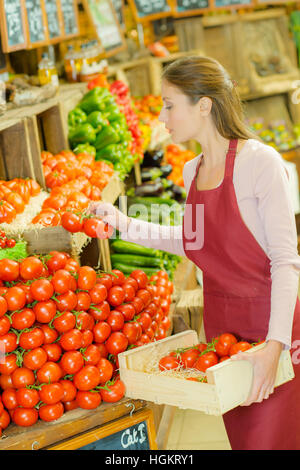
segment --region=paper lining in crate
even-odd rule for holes
[[[192,409],[215,415],[221,415],[243,403],[248,397],[252,383],[253,367],[249,361],[233,361],[229,359],[210,368],[206,371],[207,383],[187,380],[183,372],[175,374],[171,371],[160,372],[157,365],[161,357],[178,348],[185,348],[199,343],[197,333],[191,329],[155,342],[118,354],[120,375],[121,380],[125,383],[127,398],[140,399],[153,402],[157,404],[164,404],[186,409]],[[289,351],[285,350],[281,354],[276,379],[275,386],[279,386],[294,378],[294,372]],[[263,347],[263,343],[246,351],[250,354]],[[154,362],[156,365],[156,369],[152,367]]]

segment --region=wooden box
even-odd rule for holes
[[[251,386],[253,373],[252,366],[249,361],[225,361],[210,368],[206,373],[208,383],[197,382],[179,378],[160,372],[149,373],[149,363],[154,358],[158,360],[172,350],[179,348],[184,348],[198,343],[198,337],[195,331],[189,330],[155,342],[119,354],[120,375],[126,386],[126,396],[131,398],[147,400],[159,404],[164,404],[186,409],[192,409],[215,415],[221,415],[243,403],[248,396]],[[286,350],[281,353],[275,386],[278,386],[292,379],[294,375],[290,352]],[[250,349],[248,353],[250,354],[263,347],[263,344]]]

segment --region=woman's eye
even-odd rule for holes
[[[172,106],[166,106],[166,108],[164,109],[168,110],[172,109]]]

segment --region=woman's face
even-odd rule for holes
[[[196,139],[197,135],[199,138],[199,127],[203,118],[200,111],[200,107],[198,103],[194,105],[190,103],[189,98],[176,87],[172,85],[165,80],[162,80],[162,92],[163,106],[159,116],[159,121],[164,122],[166,128],[170,131],[173,142],[176,143],[187,142],[185,141]]]

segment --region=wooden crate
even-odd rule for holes
[[[202,19],[201,17],[196,17],[192,18],[189,18],[177,20],[174,20],[174,25],[175,33],[178,38],[179,46],[180,51],[190,51],[195,49],[202,50],[204,46],[204,35]]]
[[[249,361],[225,361],[210,368],[206,373],[208,383],[196,382],[164,375],[160,373],[155,374],[145,372],[149,366],[149,358],[161,358],[171,350],[188,347],[198,343],[198,337],[195,331],[189,330],[155,342],[119,354],[120,376],[126,386],[126,396],[131,398],[147,400],[159,404],[164,404],[186,409],[192,409],[215,415],[221,415],[243,403],[247,398],[251,388],[253,373],[253,367]],[[275,385],[278,386],[292,379],[294,375],[290,352],[286,350],[281,353]],[[263,344],[255,347],[248,351],[249,354],[263,347]]]
[[[195,330],[199,336],[201,328],[203,317],[203,290],[199,285],[196,289],[186,290],[181,291],[179,298],[176,304],[174,314],[182,317],[185,324],[191,329]]]

